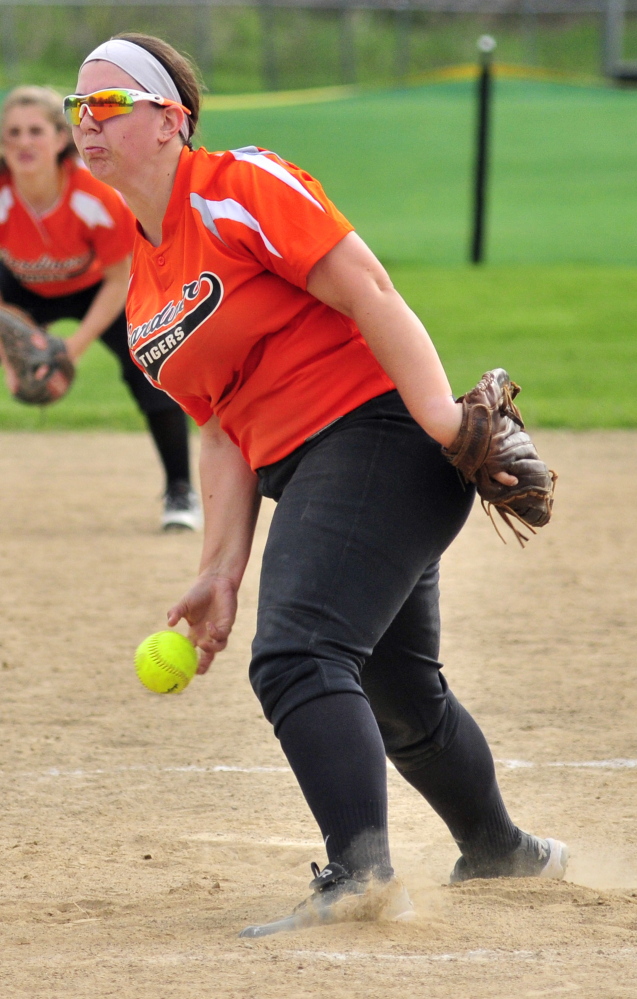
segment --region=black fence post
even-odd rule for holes
[[[19,58],[16,35],[15,10],[13,6],[3,4],[0,15],[0,56],[2,60],[5,80],[5,84],[11,87],[18,83],[19,71]]]
[[[480,55],[480,70],[477,89],[477,123],[474,180],[473,226],[471,246],[471,262],[475,264],[481,263],[484,257],[485,223],[489,160],[489,134],[492,80],[491,69],[492,55],[497,43],[491,36],[483,35],[478,41],[478,48]]]
[[[275,27],[275,12],[271,0],[259,0],[259,7],[261,27],[262,67],[262,75],[265,91],[274,91],[279,89],[279,77],[276,50]]]
[[[215,90],[212,85],[213,69],[213,53],[212,40],[213,36],[212,27],[212,5],[206,0],[201,1],[194,6],[192,21],[194,31],[193,48],[196,63],[205,79],[210,90]]]
[[[344,0],[339,10],[339,38],[340,72],[341,83],[346,84],[356,83],[357,72],[353,14],[349,0]]]
[[[395,20],[395,42],[394,65],[394,76],[397,82],[402,82],[409,76],[410,62],[410,44],[411,22],[412,13],[410,7],[410,0],[399,0],[394,16]]]
[[[521,16],[524,47],[524,58],[531,65],[537,65],[538,61],[538,18],[536,7],[535,0],[522,0]]]

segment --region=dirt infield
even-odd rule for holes
[[[0,435],[1,702],[0,993],[3,997],[160,999],[323,999],[456,999],[542,997],[637,997],[637,686],[635,679],[637,560],[637,435],[614,433],[537,435],[541,451],[560,474],[555,520],[522,552],[512,540],[505,548],[478,507],[443,567],[444,660],[451,686],[482,724],[492,744],[506,801],[521,826],[568,840],[573,854],[567,883],[542,883],[526,880],[445,885],[457,851],[440,821],[393,770],[389,775],[393,859],[417,903],[419,918],[414,924],[336,926],[243,943],[236,934],[245,923],[284,914],[307,894],[310,860],[324,860],[319,835],[245,677],[256,597],[259,555],[271,507],[264,509],[231,648],[181,695],[163,697],[144,692],[132,671],[132,651],[141,638],[164,625],[166,609],[185,589],[197,564],[199,538],[158,534],[160,476],[148,439],[140,435]]]

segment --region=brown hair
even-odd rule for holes
[[[145,49],[158,60],[171,77],[179,93],[181,101],[191,112],[188,118],[191,139],[197,127],[200,111],[202,86],[197,69],[189,58],[180,53],[169,44],[157,37],[135,32],[124,32],[112,37],[131,42]],[[186,145],[191,146],[190,138]]]
[[[56,131],[65,135],[67,139],[67,143],[58,155],[58,163],[62,163],[64,159],[77,157],[77,150],[72,138],[71,130],[66,121],[63,112],[63,99],[53,88],[38,86],[20,86],[9,92],[2,105],[0,113],[0,131],[3,130],[7,113],[15,107],[34,106],[41,110],[45,118],[55,127]],[[7,169],[4,159],[0,157],[0,169]]]

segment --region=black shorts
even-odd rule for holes
[[[38,325],[47,325],[61,319],[83,319],[101,286],[101,282],[81,291],[57,297],[47,297],[36,294],[20,283],[6,266],[0,262],[0,294],[6,303],[19,307],[29,314]],[[119,361],[122,378],[127,385],[142,412],[148,414],[181,408],[167,394],[153,386],[142,372],[133,362],[128,349],[126,318],[123,310],[99,338]]]

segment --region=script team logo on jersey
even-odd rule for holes
[[[223,284],[218,276],[210,272],[202,272],[196,280],[183,286],[181,299],[177,302],[171,301],[148,321],[134,328],[129,323],[128,332],[129,347],[137,361],[155,382],[159,382],[162,367],[168,359],[217,309],[223,297]]]

